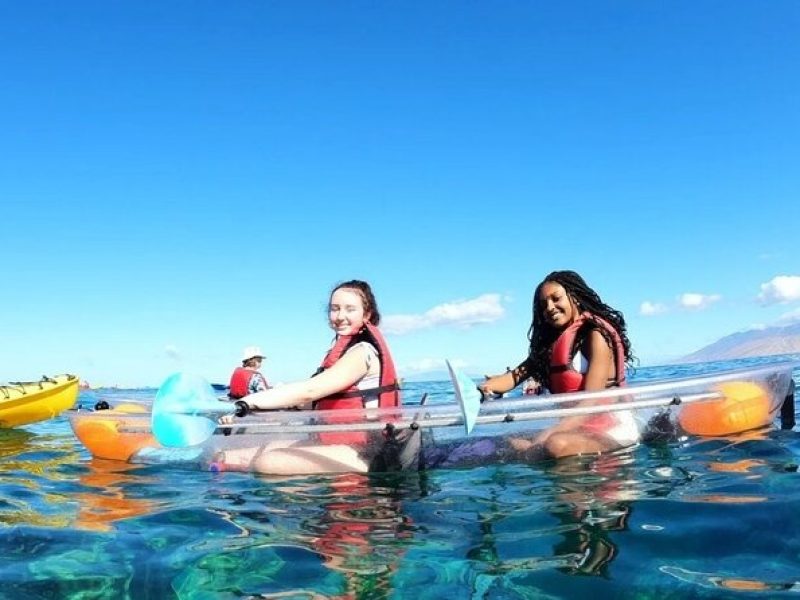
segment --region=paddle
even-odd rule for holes
[[[725,398],[719,391],[710,391],[678,396],[665,396],[644,400],[635,400],[612,404],[602,404],[569,408],[513,412],[485,412],[477,416],[476,423],[484,424],[519,423],[528,421],[547,420],[572,416],[635,410],[645,408],[660,408],[706,402]],[[289,423],[278,421],[250,421],[237,426],[237,433],[251,433],[260,435],[311,434],[323,432],[350,432],[356,424],[359,431],[383,430],[387,424],[378,420],[370,420],[359,423],[346,423],[328,424],[316,422],[296,423]],[[408,427],[420,427],[437,428],[464,425],[465,421],[464,416],[436,409],[448,407],[444,404],[438,407],[434,406],[421,415],[419,410],[410,416],[391,422],[395,428]],[[151,429],[129,425],[119,431],[131,433],[141,433]],[[345,409],[341,412],[350,412],[355,418],[360,412],[370,412],[351,409]],[[217,427],[213,435],[220,433],[224,428]]]
[[[153,434],[161,445],[169,447],[185,447],[202,443],[209,438],[217,427],[216,418],[221,415],[234,413],[237,409],[236,405],[218,400],[214,388],[202,377],[186,373],[175,373],[167,378],[158,390],[153,404],[151,420]]]
[[[475,384],[467,375],[453,367],[447,359],[446,362],[454,389],[456,399],[460,407],[464,421],[465,431],[468,436],[475,425],[480,408],[482,396]]]
[[[202,444],[219,430],[218,416],[232,414],[238,417],[243,417],[253,412],[251,408],[243,399],[232,403],[217,396],[213,386],[200,376],[181,372],[170,375],[163,383],[158,390],[153,404],[151,418],[151,430],[156,439],[164,447],[184,447]],[[257,428],[261,425],[286,430],[285,424],[280,423],[254,424],[250,423],[248,428]],[[352,425],[333,425],[327,427],[335,431],[345,431],[353,427]],[[314,424],[306,427],[311,431],[317,432],[325,429],[325,425]],[[427,392],[422,398],[419,405],[424,406],[427,400]],[[292,418],[296,420],[297,411],[291,411]],[[381,428],[385,424],[371,423]],[[361,412],[350,409],[348,412]],[[279,413],[285,411],[266,411]]]

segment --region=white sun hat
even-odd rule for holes
[[[248,346],[243,349],[241,361],[243,362],[253,358],[265,358],[259,346]]]

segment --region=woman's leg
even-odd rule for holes
[[[216,452],[212,461],[212,469],[215,465],[215,470],[238,471],[248,471],[252,470],[253,464],[259,456],[265,453],[292,446],[297,441],[284,441],[278,440],[263,445],[250,447],[234,448]]]
[[[250,467],[252,471],[265,474],[284,475],[296,475],[326,473],[346,473],[353,472],[366,473],[369,466],[353,447],[345,445],[321,445],[319,446],[298,446],[276,449],[262,453],[255,457]]]
[[[545,442],[544,448],[548,454],[554,458],[586,454],[595,454],[613,449],[619,447],[610,440],[597,437],[578,432],[557,432],[549,436]]]

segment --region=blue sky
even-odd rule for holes
[[[21,2],[0,4],[0,54],[4,57],[0,101],[0,202],[3,224],[0,380],[26,379],[46,373],[73,372],[96,385],[156,385],[178,368],[196,371],[213,380],[226,380],[244,345],[260,344],[268,356],[263,372],[273,381],[289,381],[313,372],[330,341],[324,310],[330,288],[339,281],[358,277],[372,282],[401,375],[421,377],[450,357],[472,373],[497,372],[525,357],[532,291],[545,274],[556,269],[577,269],[608,303],[624,311],[635,352],[644,366],[674,360],[735,331],[800,319],[800,5],[793,1],[755,2],[267,2]]]

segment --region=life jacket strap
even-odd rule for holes
[[[340,399],[360,397],[365,398],[371,396],[379,395],[385,392],[399,390],[400,388],[399,383],[394,383],[378,387],[339,393],[326,397],[326,399]]]

